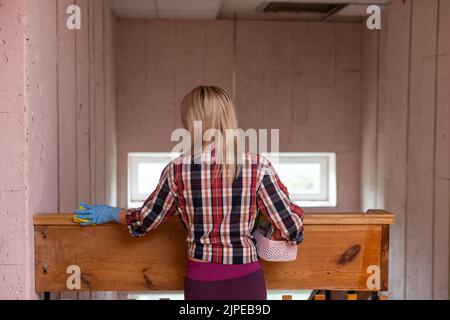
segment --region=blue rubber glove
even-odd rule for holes
[[[79,204],[87,210],[76,210],[75,212],[78,218],[83,219],[89,220],[90,221],[80,223],[80,225],[87,226],[85,225],[104,224],[114,222],[119,222],[119,214],[121,209],[105,205],[91,205],[83,203]]]

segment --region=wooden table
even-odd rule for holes
[[[141,238],[132,238],[124,226],[116,224],[82,227],[72,222],[72,214],[39,214],[34,216],[35,234],[35,278],[37,292],[54,292],[69,291],[66,282],[71,273],[67,273],[69,266],[78,266],[81,271],[81,287],[73,291],[160,291],[183,290],[183,281],[186,257],[185,231],[176,216],[169,220],[167,224]],[[305,230],[304,241],[299,247],[297,260],[293,262],[275,263],[264,262],[264,267],[268,289],[296,290],[304,289],[358,291],[387,291],[388,285],[389,227],[394,222],[394,215],[385,211],[371,210],[366,213],[307,213],[304,220]],[[379,287],[375,288],[367,282],[370,276],[379,278]]]

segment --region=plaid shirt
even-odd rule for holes
[[[257,261],[257,254],[252,234],[255,230],[255,222],[258,212],[263,213],[273,226],[275,238],[285,240],[293,244],[299,244],[303,238],[303,211],[290,200],[287,189],[280,180],[269,160],[260,155],[245,154],[240,174],[230,186],[226,186],[221,174],[217,174],[217,166],[209,161],[194,162],[191,157],[179,158],[169,163],[163,171],[157,188],[148,198],[140,209],[128,209],[127,218],[128,229],[133,237],[141,236],[165,223],[169,217],[177,212],[187,232],[188,255],[197,259],[224,264],[243,264]],[[214,155],[214,150],[206,151],[206,155]],[[201,156],[205,156],[205,150]]]

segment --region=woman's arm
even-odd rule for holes
[[[119,223],[120,223],[124,225],[128,224],[127,223],[126,219],[127,211],[128,210],[122,209],[121,209],[119,213]]]
[[[162,172],[159,183],[155,190],[147,199],[141,208],[135,209],[129,209],[117,208],[105,205],[92,205],[83,203],[79,204],[85,209],[75,211],[77,218],[86,220],[87,221],[79,223],[84,226],[117,222],[128,226],[130,233],[134,236],[141,236],[151,230],[156,228],[163,223],[176,212],[178,203],[175,186],[169,173],[171,167],[169,164]]]
[[[275,170],[269,160],[264,159],[263,166],[263,175],[261,184],[257,192],[257,202],[258,208],[268,219],[275,230],[274,234],[275,238],[281,238],[293,244],[299,244],[303,239],[303,213],[302,209],[291,201],[289,197],[288,190],[279,178]]]
[[[130,233],[133,237],[143,236],[148,232],[157,228],[166,222],[168,218],[174,215],[178,208],[178,200],[176,184],[174,183],[173,174],[173,166],[171,162],[163,171],[156,189],[152,193],[145,201],[141,208],[120,211],[119,216],[119,221],[127,225]]]

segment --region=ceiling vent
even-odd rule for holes
[[[339,4],[335,3],[331,4],[327,3],[306,3],[284,2],[268,2],[262,11],[268,13],[300,13],[321,14],[328,15],[338,11],[345,7],[348,4]]]

